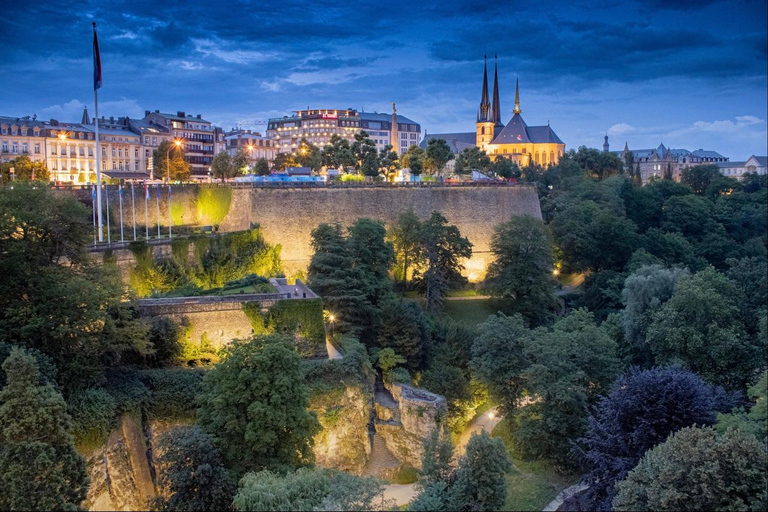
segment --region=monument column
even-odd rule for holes
[[[390,143],[393,147],[392,151],[393,151],[398,155],[400,155],[398,135],[398,127],[395,102],[393,100],[392,104],[393,114],[392,112],[391,126]]]

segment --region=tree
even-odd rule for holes
[[[490,317],[477,327],[477,336],[472,346],[472,357],[470,365],[475,378],[487,385],[490,396],[499,406],[500,412],[504,417],[511,418],[516,411],[526,384],[521,373],[532,363],[525,349],[530,344],[531,331],[526,328],[520,315],[510,317],[500,314]]]
[[[424,441],[421,460],[422,464],[421,477],[417,485],[423,488],[432,483],[443,482],[448,481],[456,468],[453,456],[454,447],[449,436],[440,433],[439,429],[434,429]]]
[[[622,317],[625,346],[620,347],[620,353],[627,364],[636,365],[647,368],[653,365],[654,357],[646,339],[647,331],[653,320],[654,315],[673,294],[675,285],[682,276],[688,275],[688,270],[681,268],[675,268],[667,269],[657,265],[641,267],[626,279],[622,293],[622,302],[625,307]]]
[[[407,362],[407,360],[398,354],[391,348],[384,348],[379,351],[377,357],[377,364],[382,373],[384,381],[388,383],[392,382],[393,372],[397,366]]]
[[[356,162],[355,156],[349,143],[348,140],[334,134],[330,139],[330,143],[325,146],[322,153],[323,165],[332,168],[342,170],[346,167],[354,167]]]
[[[236,510],[241,511],[325,510],[358,510],[362,511],[387,510],[393,505],[391,501],[383,499],[382,494],[383,490],[380,482],[374,478],[357,476],[333,469],[319,468],[302,468],[284,475],[268,471],[246,474],[241,481],[239,489],[233,503]]]
[[[428,339],[427,326],[422,314],[420,306],[416,303],[412,302],[390,300],[382,306],[377,329],[377,338],[378,346],[382,348],[391,348],[406,359],[408,370],[418,370],[422,365],[425,345]]]
[[[697,165],[683,169],[681,176],[681,183],[687,185],[697,194],[702,195],[713,181],[722,176],[716,165]]]
[[[366,176],[377,176],[379,167],[378,156],[375,144],[366,131],[362,131],[354,135],[355,141],[352,143],[351,150],[356,160],[355,168],[360,172]]]
[[[596,403],[600,394],[604,393],[619,373],[620,363],[616,356],[616,343],[602,328],[597,326],[591,313],[581,308],[556,322],[552,330],[538,329],[531,338],[526,349],[526,355],[533,363],[519,374],[531,398],[529,404],[518,409],[513,420],[515,435],[514,446],[527,456],[550,458],[565,466],[572,466],[574,462],[570,457],[571,442],[584,434],[587,426],[585,410]]]
[[[496,159],[490,167],[490,171],[494,174],[499,177],[508,179],[513,178],[519,178],[522,173],[518,164],[507,158],[503,157],[497,157]]]
[[[446,141],[442,139],[436,139],[434,138],[429,140],[425,153],[425,157],[423,161],[424,170],[433,174],[439,174],[445,166],[453,157],[453,153],[450,147]]]
[[[466,279],[460,274],[464,267],[459,261],[463,258],[470,258],[472,253],[472,245],[467,238],[461,236],[460,232],[456,226],[447,224],[447,219],[438,212],[433,212],[429,220],[422,223],[422,228],[420,237],[422,241],[422,252],[425,262],[425,268],[413,274],[419,288],[426,297],[425,310],[429,312],[441,309],[444,298],[449,288],[453,285],[465,283]]]
[[[49,171],[43,161],[32,161],[28,155],[23,155],[7,162],[0,163],[0,183],[8,183],[11,179],[10,168],[14,169],[13,180],[21,180],[30,181],[32,180],[46,182],[50,180]]]
[[[280,172],[284,171],[288,167],[292,167],[298,165],[291,153],[279,152],[275,157],[273,161],[272,172]]]
[[[88,482],[85,461],[76,453],[73,438],[69,433],[72,421],[66,411],[66,403],[54,385],[44,381],[34,357],[19,348],[13,348],[9,356],[1,366],[7,377],[7,384],[0,392],[0,489],[0,508],[7,510],[77,510],[86,497]]]
[[[170,180],[183,182],[188,181],[191,175],[191,165],[181,156],[177,155],[171,160],[170,175]]]
[[[214,177],[223,181],[242,174],[243,169],[247,167],[248,163],[248,157],[242,149],[238,149],[237,153],[231,157],[226,150],[219,153],[214,157],[211,166],[211,170]]]
[[[91,238],[90,212],[74,198],[56,193],[44,187],[35,187],[21,183],[12,188],[0,186],[0,313],[0,341],[37,349],[51,358],[59,370],[59,384],[67,390],[80,384],[88,385],[101,377],[106,362],[118,363],[124,350],[137,350],[147,356],[152,352],[147,339],[148,328],[140,323],[135,312],[122,302],[123,289],[116,268],[92,265],[84,248]]]
[[[265,176],[270,174],[270,170],[268,162],[265,158],[260,158],[256,163],[254,167],[254,173],[260,176]]]
[[[160,441],[161,453],[159,462],[166,469],[162,474],[161,485],[166,488],[169,496],[161,505],[164,510],[202,511],[207,510],[230,510],[236,489],[235,482],[222,463],[221,454],[214,444],[212,437],[204,432],[197,426],[190,427],[176,427],[163,435]]]
[[[736,409],[731,413],[718,415],[716,427],[719,432],[724,432],[731,428],[735,428],[754,435],[759,440],[764,443],[768,443],[768,401],[766,397],[768,393],[768,372],[764,371],[756,383],[748,389],[748,395],[754,402],[746,413],[743,408]]]
[[[340,225],[321,224],[311,232],[311,243],[314,251],[308,269],[308,282],[310,287],[323,298],[324,306],[336,316],[338,326],[344,331],[356,326],[366,326],[371,324],[376,313],[376,309],[364,285],[364,276],[361,269],[355,265],[355,260],[348,250],[347,241],[342,233]]]
[[[185,170],[189,172],[189,166],[186,162],[183,146],[168,140],[163,140],[157,148],[153,152],[153,174],[158,179],[163,179],[168,176],[170,171],[170,176],[172,180],[181,180],[188,179],[189,175],[184,178]],[[181,173],[180,177],[174,177]]]
[[[767,348],[755,338],[747,335],[740,319],[738,304],[743,300],[735,283],[709,266],[704,270],[693,275],[681,277],[677,282],[672,296],[653,317],[653,322],[648,329],[647,340],[657,362],[661,364],[678,363],[697,373],[710,382],[722,385],[728,389],[744,389],[756,373],[764,368]]]
[[[323,158],[321,149],[315,145],[309,142],[306,138],[302,138],[299,143],[296,156],[296,159],[299,165],[305,167],[309,167],[313,172],[318,173],[323,165]]]
[[[635,367],[614,382],[607,396],[600,400],[595,416],[589,418],[589,429],[585,437],[579,441],[584,445],[584,456],[590,471],[584,479],[588,486],[587,496],[590,501],[590,508],[601,510],[611,510],[616,491],[613,484],[623,479],[638,463],[647,450],[666,440],[669,435],[685,427],[696,425],[710,425],[714,422],[717,402],[714,390],[693,373],[675,366],[641,370]]]
[[[361,275],[363,287],[373,305],[378,307],[386,296],[390,293],[391,283],[389,279],[389,272],[394,261],[394,250],[392,244],[386,240],[386,230],[383,222],[367,218],[358,218],[348,229],[347,245],[349,253]]]
[[[483,171],[487,171],[491,166],[491,161],[484,150],[476,147],[466,148],[456,157],[455,167],[454,170],[456,174],[469,174],[472,170]]]
[[[436,468],[430,467],[430,475],[425,485],[420,486],[419,492],[409,506],[409,510],[452,510],[467,511],[500,510],[504,505],[507,496],[506,475],[513,467],[501,438],[491,438],[486,431],[472,436],[467,445],[465,453],[459,460],[457,469],[453,470],[447,467],[441,456]]]
[[[465,454],[461,457],[452,490],[453,502],[456,510],[482,511],[487,510],[501,510],[505,503],[507,495],[506,474],[512,471],[512,464],[503,441],[497,438],[491,438],[487,432],[483,431],[472,436],[467,445]]]
[[[593,178],[602,180],[621,173],[623,169],[623,162],[616,154],[608,152],[602,152],[593,148],[588,148],[582,146],[576,151],[571,150],[562,158],[570,160],[576,163]]]
[[[531,320],[541,323],[551,316],[558,303],[554,295],[553,262],[553,253],[551,237],[547,228],[541,220],[527,216],[518,216],[496,226],[491,243],[491,249],[495,258],[488,268],[486,282],[492,296],[501,302],[506,313],[511,314],[519,313]]]
[[[240,147],[236,152],[231,161],[232,163],[232,177],[242,175],[247,171],[249,163],[249,158],[245,151]]]
[[[399,159],[398,154],[391,145],[387,145],[381,149],[378,160],[381,170],[385,177],[387,177],[397,169],[399,165]]]
[[[629,473],[626,479],[617,484],[617,494],[613,502],[614,509],[619,511],[645,510],[764,510],[768,504],[766,493],[768,482],[765,469],[767,463],[766,447],[751,435],[738,431],[729,431],[719,436],[712,428],[687,427],[674,434],[666,441],[648,451],[636,468]]]
[[[406,153],[402,156],[400,161],[403,168],[409,168],[411,176],[419,176],[422,172],[424,168],[425,151],[416,145],[412,145],[408,149]]]
[[[204,377],[198,420],[202,428],[213,436],[228,465],[240,473],[252,470],[270,469],[283,470],[309,465],[313,462],[313,437],[321,428],[315,414],[308,411],[309,397],[303,374],[302,362],[290,339],[281,335],[255,336],[247,341],[235,340],[223,350],[224,354],[221,362]]]
[[[396,221],[391,225],[387,235],[388,239],[392,242],[395,256],[394,273],[395,280],[401,282],[402,287],[406,289],[410,270],[419,265],[421,260],[421,223],[413,211],[410,209],[400,213]]]

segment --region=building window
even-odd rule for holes
[[[18,143],[14,143],[16,142],[12,143],[12,153],[17,154],[18,152]]]
[[[9,152],[8,148],[8,146],[9,148],[7,140],[2,143],[2,151],[3,153],[7,153]]]
[[[24,154],[28,153],[28,144],[26,143],[22,143],[22,153],[24,153]]]
[[[112,147],[112,157],[114,158],[116,155],[116,148]]]
[[[40,154],[40,144],[38,143],[36,143],[34,147],[34,150],[35,154]]]

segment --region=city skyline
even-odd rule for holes
[[[738,3],[709,1],[690,8],[686,2],[617,3],[609,1],[580,6],[550,1],[545,9],[520,3],[478,5],[471,2],[440,3],[440,7],[414,6],[400,12],[391,8],[382,17],[379,3],[359,3],[352,7],[284,2],[267,8],[246,3],[221,5],[169,3],[160,13],[148,3],[132,2],[109,10],[94,1],[65,6],[43,1],[32,6],[10,5],[1,23],[4,71],[14,78],[0,84],[0,114],[12,116],[38,115],[40,119],[78,120],[85,105],[93,114],[90,21],[98,22],[105,84],[100,91],[100,115],[142,117],[144,110],[184,111],[200,115],[227,130],[236,125],[265,133],[267,119],[305,108],[354,108],[368,112],[390,112],[390,100],[396,101],[399,112],[418,122],[427,133],[472,131],[480,97],[483,54],[498,55],[503,123],[512,116],[515,76],[519,76],[523,116],[530,124],[552,123],[570,150],[582,145],[600,148],[607,131],[612,148],[665,146],[715,150],[737,161],[768,152],[766,121],[766,3],[746,0]]]

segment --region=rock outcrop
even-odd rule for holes
[[[371,445],[368,434],[368,425],[370,413],[370,394],[360,386],[349,386],[344,388],[334,388],[321,393],[316,393],[311,397],[310,409],[316,413],[323,429],[314,439],[314,452],[317,465],[346,471],[357,474],[361,473],[371,453]]]
[[[376,413],[375,428],[376,432],[386,443],[388,450],[401,462],[420,468],[424,441],[434,430],[440,428],[446,416],[446,401],[444,397],[406,385],[396,383],[383,385],[379,381],[375,394],[375,409]]]

